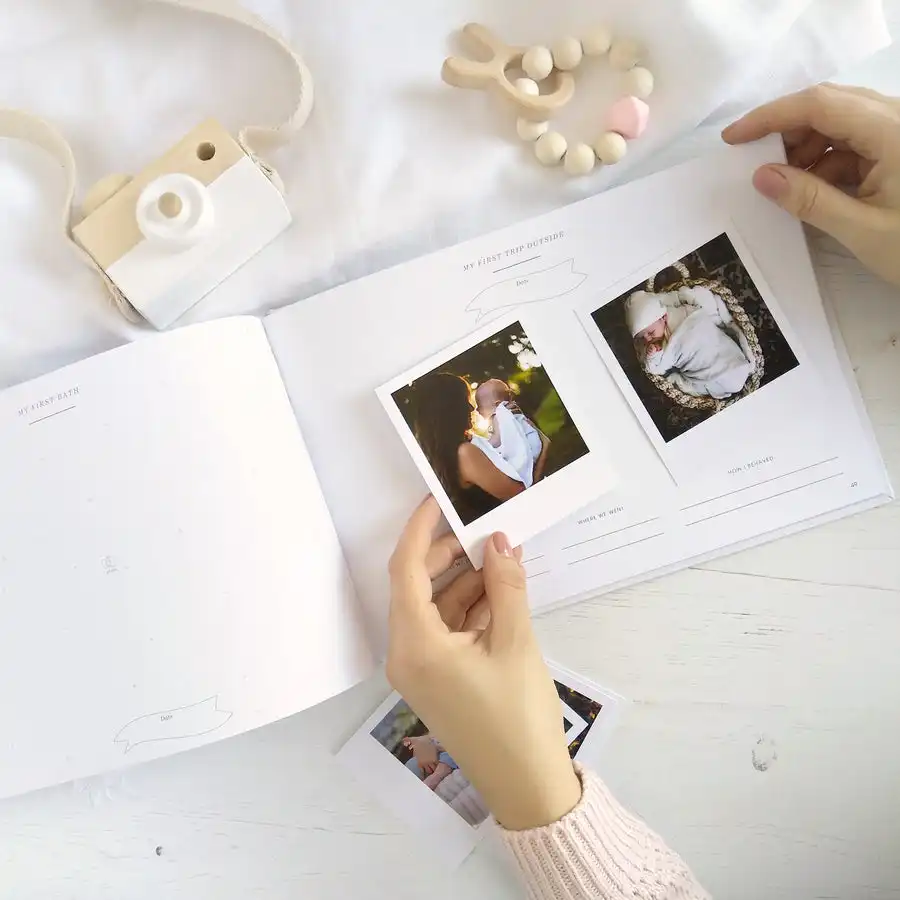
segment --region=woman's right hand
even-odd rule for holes
[[[783,135],[788,152],[788,166],[768,165],[757,170],[753,184],[765,196],[782,206],[788,213],[831,234],[877,274],[900,286],[900,101],[864,88],[822,84],[759,107],[725,129],[723,139],[730,144],[746,143],[776,132]],[[855,197],[843,192],[840,187],[855,188]]]
[[[575,808],[581,796],[581,785],[569,758],[558,697],[531,626],[524,572],[518,555],[501,534],[486,542],[484,572],[466,571],[435,597],[431,580],[449,568],[462,551],[453,535],[433,538],[442,514],[436,501],[429,497],[413,514],[392,557],[390,567],[392,593],[387,671],[391,682],[451,756],[503,826],[514,831],[550,824]]]

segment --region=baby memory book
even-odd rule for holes
[[[264,725],[318,703],[363,679],[384,652],[388,555],[410,511],[430,489],[477,567],[484,536],[500,528],[523,545],[531,599],[536,612],[885,502],[891,489],[837,332],[819,294],[801,227],[753,192],[749,177],[758,164],[783,158],[779,144],[770,141],[717,154],[297,303],[265,318],[226,319],[147,338],[3,392],[0,542],[0,679],[0,710],[9,739],[0,745],[0,795],[9,795],[174,753]]]

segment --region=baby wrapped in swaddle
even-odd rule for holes
[[[529,488],[540,478],[539,463],[548,440],[522,412],[514,402],[509,385],[500,379],[490,379],[479,386],[475,394],[478,411],[483,418],[491,423],[491,440],[480,438],[477,444],[505,474]]]
[[[676,291],[660,294],[636,291],[625,302],[626,321],[634,341],[640,362],[648,373],[659,375],[687,394],[725,399],[742,390],[753,370],[749,347],[744,336],[735,325],[729,311],[720,298],[706,287],[681,287]]]

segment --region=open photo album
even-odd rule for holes
[[[222,319],[141,340],[0,393],[3,451],[0,473],[0,597],[6,621],[0,639],[1,711],[11,740],[0,747],[0,797],[175,753],[265,725],[332,697],[368,676],[384,653],[388,601],[386,562],[411,509],[431,490],[476,568],[486,536],[501,529],[522,545],[535,612],[636,582],[885,502],[893,495],[839,334],[818,289],[801,227],[751,189],[755,166],[784,158],[779,143],[768,141],[718,153],[296,303],[264,318]],[[417,790],[432,790],[406,764],[423,732],[396,700],[364,734]],[[461,777],[445,762],[444,789]]]

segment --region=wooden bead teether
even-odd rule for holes
[[[516,127],[520,139],[533,144],[535,157],[545,166],[562,165],[568,175],[579,176],[588,175],[597,165],[612,165],[622,160],[627,153],[628,141],[638,139],[647,128],[651,109],[645,101],[654,90],[654,77],[648,68],[639,65],[643,51],[639,43],[629,38],[614,38],[608,26],[598,25],[586,32],[583,38],[564,36],[549,47],[541,45],[524,48],[507,45],[482,25],[470,23],[462,30],[467,39],[490,53],[490,59],[483,61],[454,57],[445,60],[441,75],[446,83],[463,88],[496,88],[520,107]],[[608,111],[604,131],[592,144],[569,143],[563,135],[550,129],[548,118],[570,100],[574,93],[573,73],[586,58],[607,55],[610,67],[622,73],[620,77],[623,94]],[[540,83],[552,76],[556,81],[549,93],[541,93]],[[508,72],[520,68],[526,75],[511,81]]]

